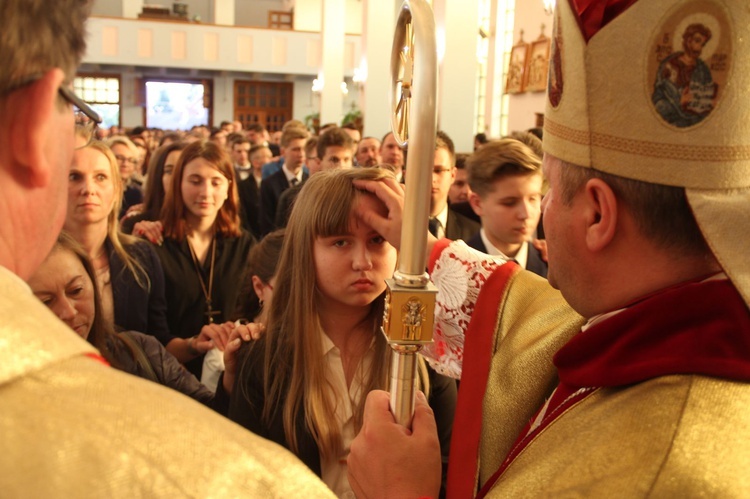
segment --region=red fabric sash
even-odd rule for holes
[[[467,328],[465,339],[461,382],[458,394],[452,433],[447,485],[447,497],[473,497],[476,491],[476,479],[478,471],[478,460],[482,421],[482,406],[487,384],[495,334],[495,325],[499,311],[498,305],[504,294],[511,277],[521,270],[519,266],[511,261],[498,268],[489,276],[476,301],[475,311]]]

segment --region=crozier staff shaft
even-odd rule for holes
[[[430,6],[423,0],[406,0],[401,8],[396,27],[391,63],[393,108],[392,123],[395,139],[403,145],[409,144],[406,167],[405,196],[399,265],[393,279],[388,281],[388,288],[384,329],[392,350],[390,389],[392,410],[397,422],[409,428],[413,416],[416,390],[417,354],[424,344],[431,342],[436,291],[425,271],[427,233],[437,117],[436,101],[437,91],[437,50],[434,15]]]

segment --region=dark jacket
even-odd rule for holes
[[[449,207],[448,212],[444,238],[455,240],[463,240],[465,241],[480,230],[481,226],[479,223],[467,217],[456,212]]]
[[[245,367],[238,375],[230,402],[229,418],[256,434],[289,448],[284,432],[282,408],[285,400],[280,401],[277,412],[268,426],[261,421],[264,401],[263,384],[263,362],[265,346],[265,340],[259,340],[251,344],[244,344],[239,357]],[[457,393],[455,380],[439,374],[427,366],[431,387],[430,396],[428,401],[435,414],[444,468],[447,469],[450,441]],[[301,407],[298,414],[296,432],[299,451],[297,455],[312,471],[321,477],[321,467],[319,450],[311,433],[305,424],[304,407]]]
[[[252,173],[248,178],[241,180],[237,176],[237,187],[240,204],[240,215],[243,228],[251,234],[255,239],[260,239],[260,190]]]
[[[277,206],[275,218],[275,229],[285,228],[287,226],[290,215],[295,202],[305,182],[303,182],[284,191],[279,199]]]
[[[162,245],[154,248],[161,262],[164,272],[167,307],[166,317],[170,333],[176,337],[187,338],[199,334],[202,327],[208,323],[206,300],[187,240],[180,241],[167,237]],[[255,241],[251,235],[243,231],[239,237],[226,237],[217,236],[214,278],[212,293],[212,309],[216,314],[212,317],[217,324],[234,319],[234,312],[241,286],[248,254]],[[186,363],[186,367],[198,378],[202,374],[203,355]],[[204,282],[208,284],[212,257],[207,256],[200,269]]]
[[[148,277],[149,282],[139,285],[134,276],[125,265],[108,240],[105,243],[109,256],[110,272],[114,306],[114,314],[115,324],[118,330],[127,330],[140,331],[154,336],[165,346],[173,337],[170,333],[167,320],[167,305],[165,295],[165,284],[164,275],[161,263],[151,244],[145,241],[141,241],[125,246],[125,250],[136,260]]]
[[[283,192],[288,189],[290,185],[283,170],[280,170],[262,181],[260,192],[260,227],[261,235],[265,235],[275,229],[275,219],[278,202]],[[303,171],[302,181],[306,180],[309,175]]]
[[[120,337],[127,337],[123,342],[111,341],[109,346],[113,356],[123,371],[136,376],[153,381],[178,391],[206,405],[211,405],[215,395],[206,387],[199,382],[197,378],[187,371],[172,354],[171,354],[152,336],[133,331],[119,332]],[[151,371],[142,363],[138,361],[138,355],[131,352],[127,345],[133,345],[142,352],[150,365]],[[155,374],[157,380],[153,379],[151,372]]]
[[[548,264],[542,259],[540,251],[529,242],[527,265],[526,263],[526,269],[545,278],[547,277]],[[466,241],[466,244],[470,247],[482,252],[487,253],[487,249],[483,241],[479,232],[477,232],[473,237]]]

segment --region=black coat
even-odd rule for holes
[[[287,190],[290,186],[283,169],[262,180],[260,194],[260,227],[261,235],[264,235],[276,229],[275,222],[276,211],[279,200],[283,192]],[[308,179],[308,174],[303,172],[302,181]]]
[[[445,238],[453,240],[463,240],[465,241],[480,230],[481,226],[479,223],[467,217],[456,212],[449,207],[448,212],[447,221],[445,229]]]
[[[284,432],[282,408],[285,400],[280,401],[277,412],[268,426],[261,421],[264,401],[263,384],[263,365],[265,341],[260,339],[252,344],[243,345],[240,357],[246,367],[237,378],[232,394],[229,413],[231,419],[254,433],[289,448]],[[428,401],[435,414],[443,461],[444,471],[446,470],[450,448],[450,442],[457,392],[455,380],[439,374],[428,367],[431,389]],[[296,433],[299,451],[297,455],[312,471],[321,476],[320,450],[305,423],[304,406],[298,412]]]
[[[187,240],[179,241],[165,237],[163,244],[155,248],[164,269],[165,283],[165,294],[167,302],[167,319],[171,335],[182,338],[188,338],[200,333],[202,327],[207,324],[206,301]],[[248,254],[255,241],[251,235],[243,231],[239,237],[231,238],[217,237],[214,279],[212,294],[212,310],[219,313],[213,318],[215,323],[233,320],[237,302],[237,296],[240,291]],[[187,368],[199,378],[202,371],[203,355],[185,364]],[[211,259],[209,254],[201,267],[204,282],[208,285]]]
[[[261,235],[260,228],[260,190],[254,177],[252,174],[244,180],[238,180],[237,186],[240,204],[240,215],[243,229],[249,232],[255,239],[260,239]]]
[[[547,277],[548,265],[542,258],[540,251],[536,249],[533,245],[529,243],[528,257],[526,266],[526,270],[530,271],[545,278]],[[473,237],[466,241],[466,244],[470,247],[482,252],[487,253],[487,249],[483,241],[479,232],[477,232]]]
[[[162,266],[156,252],[150,243],[141,241],[125,246],[126,251],[137,261],[149,278],[149,284],[139,285],[134,276],[127,268],[108,240],[105,244],[109,257],[111,283],[113,296],[115,325],[118,329],[139,331],[153,335],[165,346],[173,337],[169,329],[167,318],[167,305],[165,295],[165,281]]]

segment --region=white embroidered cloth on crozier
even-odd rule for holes
[[[479,292],[489,276],[499,266],[507,262],[505,257],[492,257],[469,247],[461,240],[453,242],[443,250],[434,267],[431,277],[438,290],[435,311],[435,324],[433,342],[422,350],[422,354],[437,372],[457,379],[461,377],[465,332],[471,319]]]

